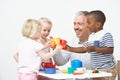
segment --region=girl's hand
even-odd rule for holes
[[[44,46],[46,47],[44,48],[50,48],[52,45],[52,43],[50,39],[47,43],[46,42]]]
[[[53,36],[49,36],[50,39],[53,39]]]
[[[61,50],[62,48],[62,46],[60,45],[56,45],[56,49]]]
[[[59,52],[62,48],[62,46],[60,45],[56,45],[55,49],[53,50],[57,53],[59,53]]]

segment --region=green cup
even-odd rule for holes
[[[68,74],[70,74],[74,73],[74,68],[70,67],[68,67]]]

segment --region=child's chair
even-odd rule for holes
[[[120,60],[117,60],[117,67],[118,71],[117,69],[118,73],[118,80],[120,80]]]

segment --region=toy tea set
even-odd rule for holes
[[[56,72],[56,64],[54,64],[51,62],[42,62],[41,64],[44,69],[44,72],[48,74],[55,74]]]
[[[71,67],[68,67],[67,70],[62,70],[63,73],[72,74],[74,75],[83,74],[85,71],[87,69],[82,66],[83,65],[81,60],[75,59],[76,60],[72,60],[71,63]]]
[[[75,59],[76,60],[72,60],[71,63],[71,67],[68,67],[67,70],[62,70],[62,73],[68,74],[79,75],[84,74],[86,70],[86,68],[82,66],[82,64],[83,66],[82,61]],[[56,64],[51,63],[53,62],[42,62],[42,64],[41,64],[44,69],[44,72],[47,74],[55,74],[56,72],[56,68],[57,70],[56,65]],[[99,73],[99,71],[97,70],[93,70],[92,73]]]
[[[71,74],[76,75],[80,75],[85,73],[86,72],[86,68],[82,66],[84,65],[83,64],[81,60],[75,59],[76,60],[72,60],[71,63],[71,67],[68,67],[67,70],[62,70],[62,73]],[[92,70],[91,74],[92,73],[99,73],[99,71],[97,70]]]
[[[81,60],[75,59],[76,60],[72,60],[71,63],[71,67],[68,67],[67,70],[62,70],[62,73],[72,74],[75,75],[79,75],[85,73],[86,69],[87,68],[83,67],[83,64]],[[44,72],[47,74],[55,74],[56,72],[56,64],[51,62],[42,62],[42,64],[41,64],[44,69]],[[67,42],[68,41],[59,38],[52,38],[52,45],[53,47],[59,44],[63,47],[63,50],[65,46]],[[94,46],[99,46],[99,41],[94,41]],[[99,73],[99,71],[97,70],[93,70],[92,73]]]

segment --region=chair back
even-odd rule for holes
[[[117,69],[118,73],[118,80],[120,80],[120,60],[117,60],[117,67],[118,71]]]

